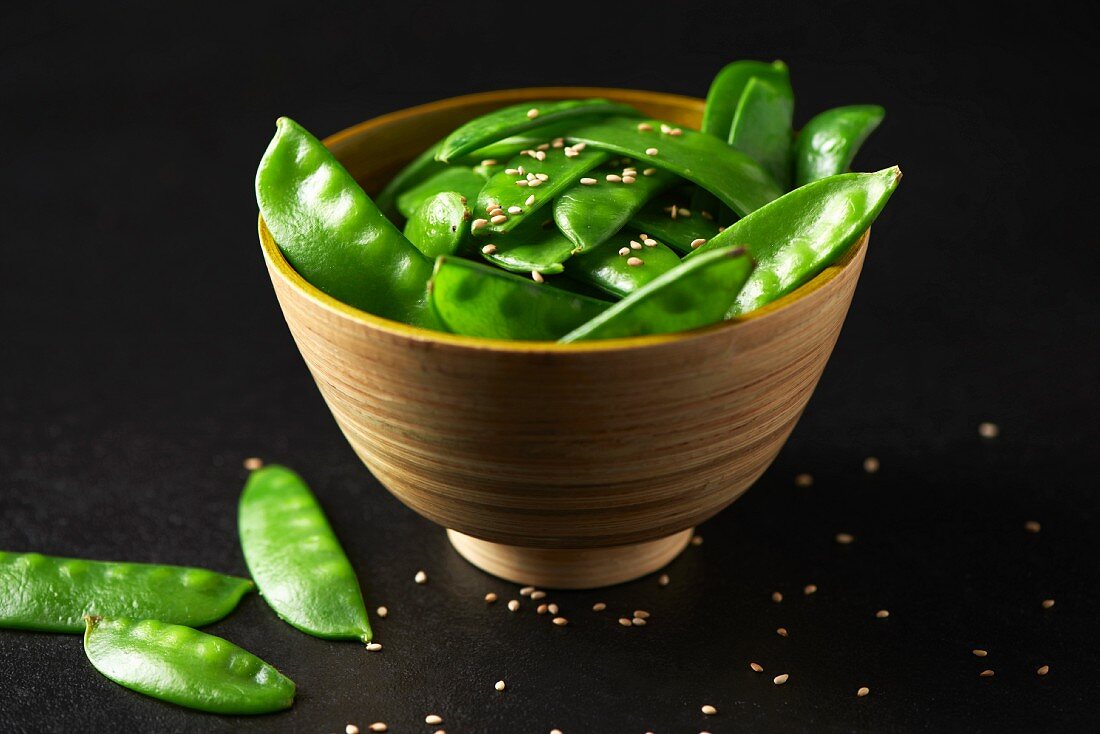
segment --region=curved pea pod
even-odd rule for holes
[[[99,672],[117,684],[143,694],[178,705],[211,713],[241,715],[270,713],[288,708],[293,704],[296,688],[295,683],[258,657],[223,639],[188,627],[152,620],[87,616],[83,645],[88,659]]]
[[[794,153],[794,184],[799,186],[847,171],[861,146],[884,118],[885,110],[878,105],[856,105],[836,108],[818,114],[805,125],[799,134]]]
[[[637,111],[630,107],[603,99],[595,98],[582,100],[527,102],[499,109],[474,119],[459,127],[443,140],[436,155],[437,160],[446,162],[499,140],[554,123],[612,115],[637,115]]]
[[[644,204],[677,181],[675,174],[650,167],[646,176],[639,168],[637,175],[628,177],[632,182],[608,181],[606,175],[593,176],[597,182],[589,185],[577,183],[564,192],[554,201],[553,216],[558,228],[577,246],[579,253],[586,253],[617,233]],[[601,169],[600,173],[611,174],[622,179],[620,169],[605,171]]]
[[[468,231],[469,212],[464,201],[464,197],[458,193],[449,191],[439,193],[426,201],[408,221],[403,234],[425,255],[432,258],[446,254],[452,254],[458,250]]]
[[[785,191],[789,186],[791,162],[792,122],[794,106],[794,94],[785,74],[782,80],[770,81],[762,77],[751,78],[745,87],[735,113],[728,139],[729,145],[744,153],[761,165]]]
[[[713,135],[724,141],[728,140],[730,131],[737,109],[745,88],[754,77],[789,85],[789,72],[787,67],[781,60],[769,63],[747,60],[742,60],[729,63],[716,74],[707,93],[701,128],[703,132]]]
[[[485,184],[486,177],[465,166],[447,166],[419,183],[402,192],[397,198],[397,210],[407,219],[411,219],[426,202],[440,192],[452,191],[466,197],[470,202],[474,201],[478,193]]]
[[[37,553],[20,554],[0,551],[0,627],[49,632],[80,633],[85,627],[83,616],[89,614],[112,615],[137,614],[193,626],[210,624],[229,614],[253,585],[251,581],[199,568],[137,563],[117,563],[45,556]]]
[[[659,133],[661,122],[653,120],[645,121],[652,130],[641,130],[637,120],[615,117],[575,128],[566,139],[581,142],[589,146],[638,159],[641,167],[652,166],[670,171],[697,184],[715,195],[742,217],[783,194],[778,185],[760,165],[744,154],[729,147],[726,142],[711,135],[685,129],[677,135]]]
[[[581,341],[680,332],[704,326],[721,321],[753,269],[753,262],[742,247],[729,247],[710,251],[702,256],[683,262],[677,267],[664,273],[588,322],[563,337],[560,341],[566,343]]]
[[[511,158],[522,150],[536,147],[541,144],[549,142],[565,133],[570,125],[576,121],[575,118],[556,123],[546,124],[544,119],[543,124],[527,130],[520,134],[506,137],[495,141],[462,156],[457,159],[472,166],[488,160],[502,161]]]
[[[397,196],[447,167],[447,164],[436,161],[435,157],[441,141],[437,141],[409,163],[396,174],[377,195],[374,199],[377,206],[386,216],[392,219],[399,213],[396,207]]]
[[[812,278],[830,264],[867,230],[886,204],[901,178],[901,171],[897,166],[874,173],[847,173],[820,180],[794,190],[771,204],[736,222],[685,259],[690,262],[708,251],[737,243],[746,246],[758,264],[730,311],[731,317],[752,311],[788,293]]]
[[[680,257],[672,250],[650,237],[643,238],[636,232],[624,231],[603,242],[583,257],[572,258],[566,264],[566,270],[571,278],[589,284],[614,296],[626,296],[636,291],[662,274],[679,266],[681,262]]]
[[[462,259],[441,257],[437,261],[430,287],[432,303],[441,321],[454,333],[478,337],[525,340],[554,340],[592,318],[609,306],[607,302],[549,287],[501,270]]]
[[[256,180],[257,200],[264,220],[284,256],[300,275],[323,292],[347,304],[376,315],[430,328],[437,324],[428,306],[425,286],[431,272],[431,261],[424,257],[379,210],[332,154],[315,138],[290,118],[279,118],[276,133],[260,162]]]
[[[611,156],[607,153],[595,150],[586,150],[567,155],[564,148],[549,148],[543,151],[527,151],[511,159],[504,170],[493,175],[477,195],[477,205],[471,230],[475,235],[482,236],[511,231],[526,221],[561,192],[572,186],[590,170],[602,164]],[[498,221],[493,221],[490,204],[497,204],[503,211]],[[535,154],[543,156],[540,161]]]
[[[480,246],[480,251],[484,259],[506,270],[525,273],[537,271],[545,275],[561,273],[563,269],[563,263],[575,253],[576,245],[557,229],[551,221],[548,227],[534,220],[530,220],[511,232],[493,237],[491,241]]]
[[[650,235],[677,251],[685,254],[693,251],[692,243],[700,240],[708,241],[719,233],[719,227],[713,219],[713,213],[707,212],[708,216],[704,216],[704,211],[683,204],[689,193],[677,190],[648,203],[630,219],[629,226],[639,231]]]
[[[301,631],[324,639],[360,639],[368,643],[372,635],[361,591],[353,569],[312,492],[298,475],[286,467],[270,465],[251,473],[239,502],[239,533],[246,562],[263,597],[280,618]]]

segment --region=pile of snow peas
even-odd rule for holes
[[[872,105],[842,106],[816,115],[797,132],[793,128],[794,94],[783,62],[734,61],[722,69],[710,85],[700,131],[648,118],[632,107],[602,99],[532,102],[499,109],[463,124],[412,161],[372,200],[318,140],[291,119],[282,117],[257,172],[256,191],[262,217],[288,262],[311,284],[345,303],[374,314],[423,327],[477,337],[568,342],[684,331],[746,314],[798,288],[836,260],[874,222],[902,176],[897,166],[869,174],[847,172],[861,145],[884,118],[883,108]]]

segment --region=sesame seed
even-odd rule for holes
[[[645,154],[648,156],[657,156],[659,152],[657,148],[653,147],[645,149]]]
[[[426,584],[428,580],[427,574],[422,570],[418,570],[415,575],[414,578],[415,583],[420,584]]]
[[[569,623],[567,619],[559,616],[560,617],[554,617],[552,621],[554,625],[561,626],[565,626]]]
[[[636,250],[642,250],[642,244],[634,240],[631,240],[629,245],[631,249]]]
[[[500,208],[500,204],[494,201],[489,201],[484,209],[488,212]]]
[[[690,212],[692,211],[686,208],[682,207],[679,210],[679,212],[682,216],[687,217],[691,217],[692,213]]]
[[[527,111],[526,115],[529,119],[533,119],[537,117],[540,111],[536,108],[532,108]]]
[[[369,731],[379,733],[388,731],[388,726],[383,722],[376,722],[369,725]]]
[[[880,467],[880,463],[878,459],[872,456],[865,459],[863,463],[864,472],[871,474],[876,473]]]
[[[541,185],[543,181],[540,179],[536,178],[536,179],[529,181],[528,184],[531,188]]]
[[[492,166],[497,165],[498,161],[494,159],[485,159],[481,161],[481,166]]]
[[[489,212],[490,216],[495,216],[500,215],[504,213],[504,210],[498,206]]]
[[[670,582],[670,578],[668,574],[663,574],[658,577],[657,581],[658,585],[664,587],[668,586]]]
[[[628,185],[635,183],[636,179],[633,175],[626,174],[622,177],[621,182]]]
[[[836,534],[835,539],[837,543],[844,545],[851,544],[854,540],[854,536],[848,533],[841,532]]]
[[[600,612],[605,610],[607,606],[604,602],[596,602],[592,607],[593,612]]]
[[[771,594],[772,601],[777,603],[782,602],[783,598],[782,593],[776,591]]]
[[[1055,599],[1047,599],[1042,601],[1041,605],[1043,609],[1048,609],[1052,608],[1055,604]]]
[[[257,470],[263,467],[264,463],[263,460],[257,457],[248,457],[243,462],[243,466],[246,470],[253,471]]]
[[[516,186],[529,186],[529,182],[524,179],[520,179],[515,181]]]
[[[552,615],[557,615],[559,611],[558,605],[554,603],[550,603],[548,606],[548,610]]]
[[[520,608],[520,601],[513,599],[508,602],[507,607],[511,612],[517,612]]]
[[[494,685],[495,690],[500,691],[504,691],[506,687],[506,684],[504,680],[498,680]]]
[[[542,591],[535,591],[530,594],[532,600],[538,600],[542,599],[546,597],[546,592]]]
[[[726,229],[726,227],[724,226],[719,226],[718,231],[720,233],[724,232]]]
[[[803,593],[806,595],[811,595],[815,593],[819,588],[814,584],[807,584],[803,589]]]
[[[807,488],[813,485],[813,475],[807,473],[797,474],[794,480],[795,486],[802,488]],[[692,244],[694,247],[694,242]]]
[[[693,535],[691,541],[691,545],[697,547],[702,545],[704,541],[702,535]]]
[[[635,626],[645,626],[647,623],[646,619],[638,617],[636,617],[631,620],[631,624]]]
[[[437,725],[442,723],[442,718],[438,715],[434,714],[430,714],[425,717],[425,723],[431,725]]]
[[[563,734],[561,730],[556,728],[551,730],[549,734]]]
[[[536,179],[536,174],[532,172],[528,172],[525,177],[529,181],[531,181]]]
[[[629,247],[623,247],[618,250],[618,254],[621,256],[625,256],[629,255],[631,251]]]
[[[1044,665],[1036,669],[1036,674],[1040,676],[1044,676],[1048,674],[1050,670],[1050,665]]]
[[[789,678],[789,674],[784,673],[774,677],[772,682],[776,685],[782,685],[786,683]]]
[[[623,178],[619,175],[615,174],[607,174],[604,179],[609,182],[621,182]]]
[[[698,238],[691,241],[690,246],[692,249],[696,249],[706,243],[706,239],[702,238]],[[812,478],[811,481],[812,484]]]
[[[992,669],[987,669],[982,671],[979,675],[984,678],[989,677],[993,677],[995,674]]]
[[[485,595],[484,599],[486,603],[492,603],[496,602],[498,598],[497,594],[493,592],[490,592]]]
[[[523,211],[521,207],[513,205],[508,208],[507,212],[508,214],[517,215],[522,213]]]
[[[537,151],[545,151],[549,149],[550,148],[550,144],[548,143],[544,143],[537,146]]]
[[[523,165],[519,165],[516,169],[518,175],[525,175],[526,171]]]
[[[565,148],[563,152],[564,152],[565,157],[570,158],[575,157],[580,154],[571,148]]]
[[[1041,525],[1038,521],[1030,520],[1026,521],[1024,526],[1026,531],[1032,533],[1039,533],[1041,530]]]
[[[564,145],[564,138],[560,137],[553,139],[551,147],[558,148],[562,148]]]
[[[875,614],[876,618],[883,619],[890,617],[890,612],[885,609],[880,609]]]
[[[544,283],[544,278],[540,272],[536,270],[532,270],[531,275],[532,279],[537,283]]]
[[[593,185],[597,183],[597,179],[589,177],[583,177],[578,181],[583,185]]]
[[[648,123],[642,122],[637,125],[637,129],[642,132],[648,132],[653,130],[652,125]]]
[[[358,726],[354,724],[348,724],[345,728],[345,734],[359,734],[360,731]]]
[[[582,151],[586,148],[586,143],[582,142],[580,142],[573,145],[574,150],[578,151]]]
[[[642,237],[642,242],[648,247],[654,247],[658,245],[658,243],[655,239]]]
[[[652,167],[643,170],[643,172],[642,172],[644,176],[650,176],[656,173],[657,169]]]
[[[702,713],[709,716],[717,714],[717,709],[713,706],[708,704],[702,706],[701,709]]]
[[[382,650],[382,646],[380,643],[373,642],[366,644],[366,650],[374,652]]]
[[[865,697],[870,693],[870,689],[865,686],[859,688],[856,693],[857,697]]]
[[[682,135],[682,130],[679,128],[674,128],[670,130],[668,134],[672,136],[676,136],[677,137]]]
[[[500,224],[504,222],[508,219],[507,215],[502,214],[498,214],[491,217],[490,222],[495,225],[496,224]]]
[[[777,634],[782,637],[788,637],[789,635],[787,629],[783,627],[779,627],[776,631]]]
[[[632,626],[631,619],[623,617],[624,618],[619,618],[618,622],[621,626],[628,627]]]
[[[549,180],[549,175],[545,173],[535,173],[536,178],[540,181],[544,182]]]
[[[516,168],[508,168],[504,170],[507,175],[518,175],[520,171]]]
[[[635,610],[632,615],[637,618],[647,619],[651,616],[649,612],[644,610]]]
[[[533,586],[527,586],[520,589],[518,593],[522,596],[528,596],[532,594],[537,588]]]
[[[971,652],[975,656],[984,658],[988,655],[987,651],[983,649],[975,649]]]
[[[530,206],[534,204],[535,202],[535,197],[532,193],[525,201],[525,206]]]
[[[539,605],[536,609],[536,613],[542,615],[540,614],[545,614],[548,610],[548,605],[544,603]]]
[[[488,255],[497,252],[497,245],[491,243],[487,244],[481,248],[481,252]]]
[[[980,437],[989,439],[996,438],[999,434],[999,427],[996,423],[988,422],[983,422],[979,424],[978,430]]]
[[[379,606],[376,611],[377,616],[380,618],[386,618],[388,615],[388,611],[387,607],[383,606]]]
[[[660,126],[660,130],[662,134],[666,134],[670,132],[672,127],[665,123],[661,123]]]
[[[533,156],[539,161],[545,161],[546,157],[546,153],[541,150],[534,152]]]
[[[701,210],[700,215],[705,219],[710,220],[714,220],[713,214],[710,212],[705,210]]]
[[[644,261],[640,258],[636,257],[630,257],[627,261],[628,266],[635,267],[639,267],[644,265]]]
[[[754,672],[758,673],[762,673],[764,670],[763,666],[755,662],[750,662],[749,666]]]

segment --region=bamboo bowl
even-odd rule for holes
[[[686,333],[575,344],[476,339],[428,331],[367,314],[328,297],[301,278],[286,262],[261,219],[259,233],[269,274],[290,331],[327,404],[351,446],[380,482],[410,508],[446,528],[456,550],[476,566],[510,581],[553,588],[590,588],[624,582],[657,570],[678,555],[690,539],[692,528],[720,511],[747,490],[772,462],[804,409],[838,337],[861,270],[869,232],[842,259],[796,292],[742,319]],[[600,96],[631,104],[648,114],[684,126],[698,127],[704,102],[676,95],[617,89],[566,87],[510,90],[457,97],[380,116],[331,136],[324,142],[368,192],[377,191],[403,164],[462,122],[498,107],[522,101]]]

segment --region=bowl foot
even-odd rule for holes
[[[651,541],[623,546],[579,549],[548,549],[505,545],[483,540],[448,529],[448,538],[458,553],[475,566],[491,574],[515,583],[555,589],[587,589],[613,585],[633,580],[657,570],[669,563],[688,545],[694,531],[690,529]]]

